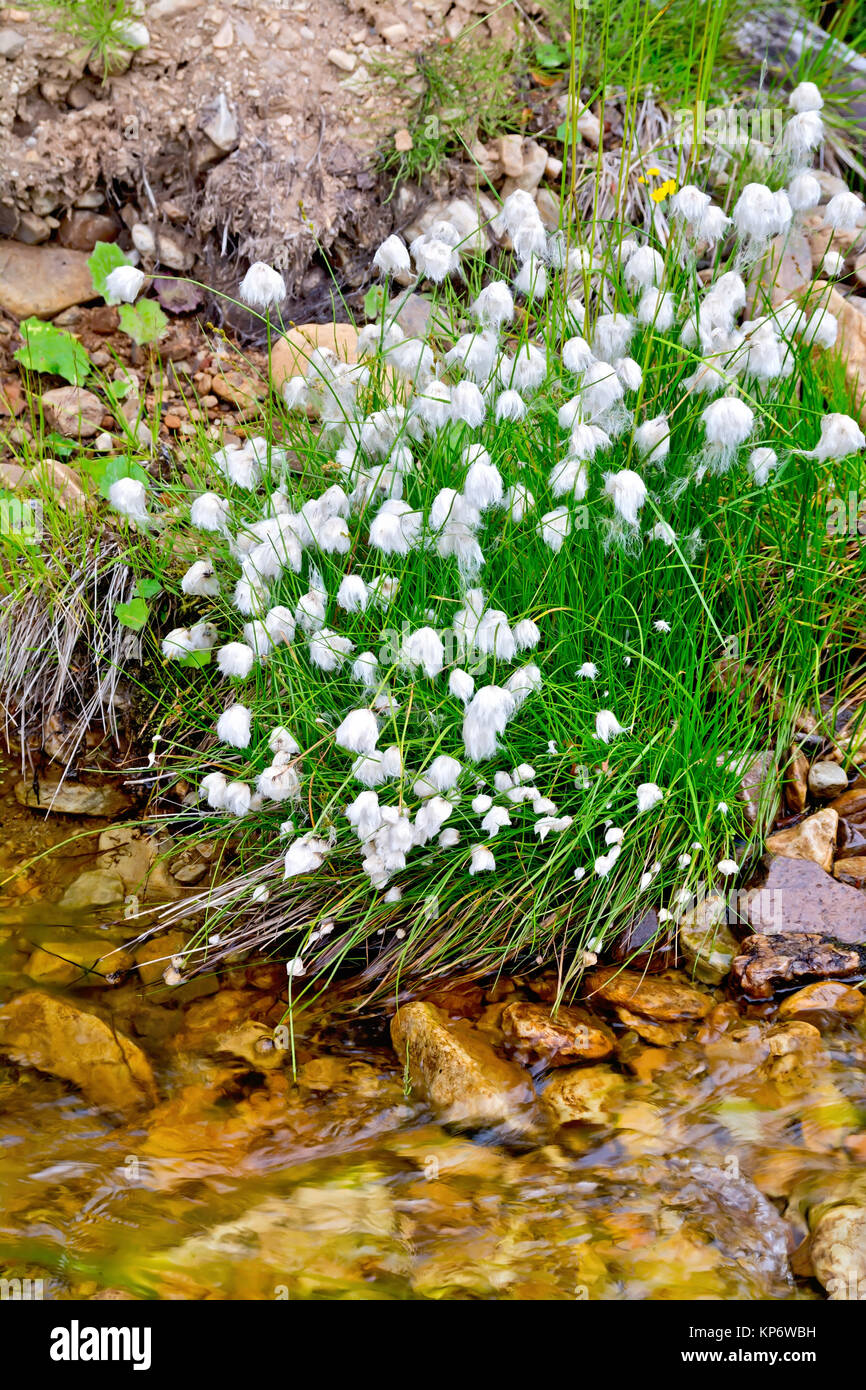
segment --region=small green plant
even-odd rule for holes
[[[165,333],[168,325],[167,317],[156,300],[143,299],[134,304],[121,304],[119,312],[120,328],[139,346],[156,344]]]
[[[103,80],[119,67],[122,59],[131,51],[144,47],[149,42],[146,27],[136,19],[136,7],[127,0],[22,0],[23,7],[31,11],[42,22],[71,36],[76,46],[86,55],[90,55]]]
[[[90,270],[92,282],[96,293],[105,298],[107,294],[106,281],[109,274],[114,270],[131,264],[130,260],[116,243],[97,242],[92,253],[86,262]]]

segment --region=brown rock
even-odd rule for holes
[[[776,986],[816,977],[843,979],[860,975],[866,968],[866,950],[829,939],[816,933],[802,933],[786,935],[758,935],[748,938],[742,943],[740,955],[734,960],[731,973],[731,982],[752,999],[772,999]]]
[[[840,354],[844,367],[846,385],[853,399],[854,407],[851,413],[859,418],[861,425],[866,423],[866,316],[847,303],[846,299],[835,289],[829,289],[825,281],[817,281],[813,287],[814,303],[826,308],[840,324],[835,350]]]
[[[815,1011],[837,1014],[845,1018],[856,1018],[864,1009],[864,1000],[862,994],[856,989],[837,981],[824,980],[808,985],[785,998],[779,1008],[779,1018],[792,1018]]]
[[[156,854],[156,842],[137,826],[117,826],[103,832],[99,837],[98,846],[97,867],[118,874],[128,892],[144,887],[144,882]]]
[[[836,880],[811,860],[777,856],[772,859],[764,886],[744,894],[746,916],[754,931],[770,935],[783,934],[787,936],[797,932],[816,933],[840,942],[866,943],[866,897],[855,889]]]
[[[688,1036],[689,1024],[680,1022],[659,1022],[635,1013],[623,1006],[619,1005],[614,1010],[625,1027],[631,1029],[646,1041],[658,1046],[669,1046],[684,1041]]]
[[[811,860],[827,871],[832,867],[839,816],[837,812],[829,806],[805,819],[797,825],[769,836],[766,842],[766,848],[771,853],[792,858]]]
[[[135,963],[125,951],[118,949],[107,939],[61,937],[56,939],[44,939],[38,949],[33,952],[24,968],[24,972],[37,983],[61,986],[88,984],[103,985],[109,977],[126,975]]]
[[[300,375],[306,376],[311,352],[317,347],[327,348],[334,352],[341,361],[352,363],[357,361],[357,331],[352,325],[327,323],[303,325],[292,329],[275,343],[272,350],[271,373],[273,384],[277,389],[293,376]]]
[[[141,945],[135,952],[135,960],[142,983],[148,985],[156,982],[162,979],[165,969],[170,965],[172,957],[183,953],[187,944],[187,934],[179,929],[174,929],[157,935]]]
[[[58,231],[58,241],[62,246],[90,254],[98,242],[109,243],[116,241],[119,230],[119,222],[110,214],[84,210],[72,210],[67,214]]]
[[[101,432],[104,409],[102,402],[91,392],[82,387],[68,385],[42,393],[41,400],[47,422],[52,429],[69,438],[91,438]]]
[[[580,1008],[562,1005],[555,1013],[543,1004],[519,1000],[506,1005],[502,1011],[501,1022],[503,1037],[522,1062],[536,1058],[551,1066],[563,1066],[582,1060],[597,1060],[610,1056],[614,1050],[615,1040],[611,1031]]]
[[[778,769],[774,755],[771,751],[765,750],[741,762],[742,771],[740,795],[746,806],[747,819],[754,825],[760,816],[767,823],[772,823],[778,813],[779,801]]]
[[[805,811],[807,806],[809,765],[808,760],[804,755],[793,752],[791,760],[785,774],[784,783],[784,793],[787,810],[794,815],[802,815]]]
[[[559,1124],[575,1122],[594,1124],[608,1124],[625,1096],[626,1079],[607,1065],[598,1065],[558,1071],[552,1077],[542,1096],[544,1106]]]
[[[212,378],[212,391],[215,396],[241,409],[247,409],[255,405],[257,401],[264,397],[265,389],[262,383],[238,371],[230,371],[223,374],[217,372]]]
[[[850,820],[866,813],[866,780],[860,778],[848,790],[835,797],[830,805],[839,815],[840,819]]]
[[[798,292],[806,288],[812,281],[813,269],[810,242],[801,230],[792,227],[788,232],[773,239],[769,244],[766,253],[756,269],[751,289],[749,317],[754,317],[766,312],[768,304],[775,307]]]
[[[157,1098],[155,1078],[148,1059],[138,1046],[100,1018],[59,997],[38,991],[29,991],[17,996],[0,1010],[0,1050],[19,1065],[33,1067],[71,1082],[96,1105],[123,1115],[129,1115],[153,1105]]]
[[[833,875],[840,881],[859,889],[866,887],[866,856],[852,856],[837,859],[833,867]]]
[[[591,973],[586,982],[588,996],[621,1006],[646,1017],[668,1021],[677,1021],[704,1018],[710,1011],[715,1003],[711,996],[690,986],[667,979],[641,975],[636,972],[610,967]]]
[[[440,1011],[428,1003],[414,1002],[399,1009],[390,1023],[392,1042],[400,1062],[408,1065],[411,1080],[445,1122],[492,1123],[508,1119],[531,1099],[532,1090],[528,1074],[521,1068],[498,1057],[489,1044],[474,1028],[463,1022],[450,1023]]]
[[[55,781],[42,780],[35,789],[31,782],[20,781],[15,785],[14,794],[17,801],[30,809],[46,812],[112,818],[128,808],[132,799],[119,788],[102,785],[93,785],[67,780],[60,784]]]
[[[861,1301],[866,1291],[866,1207],[853,1204],[846,1204],[832,1207],[820,1216],[812,1236],[811,1247],[811,1259],[816,1279],[823,1285],[831,1301]]]
[[[20,319],[33,315],[43,318],[50,318],[69,306],[85,303],[98,297],[94,290],[86,256],[80,252],[50,245],[30,246],[14,241],[0,241],[0,307]]]

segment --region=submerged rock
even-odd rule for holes
[[[578,1122],[593,1124],[608,1124],[623,1101],[627,1083],[623,1076],[606,1065],[570,1069],[556,1072],[542,1094],[542,1103],[559,1124]]]
[[[766,842],[767,850],[776,855],[813,861],[829,872],[832,867],[839,816],[832,807],[827,807],[805,819],[797,825],[769,836]]]
[[[122,976],[133,968],[134,962],[126,952],[113,946],[112,942],[103,938],[61,938],[45,939],[32,954],[24,968],[25,973],[35,982],[60,986],[76,984],[104,985],[111,977]]]
[[[123,902],[125,895],[125,885],[119,874],[100,869],[86,871],[78,876],[69,886],[60,900],[60,907],[70,910],[85,910],[93,908],[116,906]]]
[[[746,939],[741,946],[741,954],[734,960],[731,973],[731,982],[749,997],[756,999],[771,999],[777,986],[815,977],[842,979],[861,975],[866,969],[866,950],[854,944],[846,944],[816,933],[757,935]]]
[[[857,890],[836,880],[816,863],[808,859],[774,856],[764,886],[746,894],[746,915],[754,931],[768,935],[803,933],[817,933],[839,942],[866,943],[866,896]]]
[[[41,780],[35,788],[33,783],[21,780],[15,785],[14,792],[17,802],[31,809],[54,813],[111,818],[130,807],[131,799],[117,787],[94,785],[66,780],[61,783],[54,781]]]
[[[711,996],[688,985],[660,977],[644,976],[633,971],[609,967],[592,973],[586,983],[588,995],[622,1007],[650,1018],[666,1021],[698,1020],[704,1018],[713,1007],[714,1001]]]
[[[680,920],[678,930],[681,953],[697,979],[708,984],[718,984],[728,975],[734,958],[739,951],[739,944],[727,925],[728,904],[723,894],[714,892],[704,898]]]
[[[37,991],[30,991],[17,996],[0,1010],[0,1051],[21,1066],[28,1066],[71,1082],[97,1106],[125,1116],[154,1105],[157,1098],[156,1084],[150,1062],[139,1047],[95,1014],[86,1011],[59,997]]]
[[[552,1067],[564,1066],[582,1060],[597,1060],[610,1056],[614,1050],[615,1040],[611,1031],[581,1008],[563,1005],[554,1013],[545,1004],[519,1000],[505,1005],[501,1015],[501,1030],[504,1038],[520,1061],[539,1060]]]
[[[407,1064],[412,1084],[421,1092],[444,1121],[471,1123],[495,1123],[509,1119],[532,1099],[533,1092],[529,1076],[522,1068],[499,1057],[483,1036],[463,1021],[451,1023],[436,1006],[417,1001],[400,1008],[391,1023],[391,1040],[401,1063]]]
[[[829,1298],[834,1301],[860,1301],[866,1298],[866,1207],[857,1205],[839,1205],[831,1208],[819,1218],[812,1236],[811,1255],[815,1276],[826,1290]]]

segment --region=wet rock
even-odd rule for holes
[[[642,916],[629,923],[613,942],[612,955],[615,960],[626,962],[636,970],[641,970],[651,962],[655,962],[655,968],[672,963],[673,933],[660,923],[655,909],[651,909]]]
[[[100,835],[98,843],[99,852],[96,862],[98,868],[117,875],[122,881],[125,888],[130,891],[143,886],[156,854],[156,845],[153,839],[136,826],[117,826],[105,831]]]
[[[256,1070],[263,1071],[274,1070],[281,1067],[286,1060],[287,1053],[277,1048],[272,1030],[262,1023],[251,1020],[246,1021],[228,1030],[217,1039],[214,1050],[218,1053],[227,1053],[247,1063]]]
[[[766,842],[766,849],[774,854],[797,859],[811,860],[827,871],[832,867],[839,818],[837,812],[829,806],[808,817],[797,825],[769,836]]]
[[[552,1067],[564,1066],[582,1060],[597,1060],[610,1056],[614,1049],[615,1039],[611,1031],[581,1008],[562,1005],[555,1013],[543,1004],[526,1001],[516,1001],[506,1005],[500,1014],[503,1038],[520,1061],[540,1060]]]
[[[607,1065],[599,1065],[557,1071],[543,1092],[542,1103],[559,1124],[577,1122],[592,1124],[608,1124],[625,1098],[626,1079]]]
[[[412,1083],[427,1099],[443,1121],[471,1123],[493,1123],[510,1118],[531,1099],[532,1089],[528,1075],[522,1068],[497,1056],[487,1041],[472,1027],[462,1022],[450,1023],[441,1011],[428,1003],[414,1002],[398,1010],[391,1023],[391,1039],[399,1060],[408,1066]]]
[[[44,939],[38,949],[33,952],[24,968],[24,972],[36,983],[60,986],[75,985],[104,985],[110,978],[124,976],[134,965],[132,957],[103,938],[63,938]]]
[[[182,955],[187,943],[187,933],[177,929],[159,934],[139,946],[135,953],[135,960],[142,983],[148,985],[156,982],[161,979],[173,956]]]
[[[771,999],[777,986],[817,977],[841,979],[858,976],[866,972],[866,950],[858,946],[835,941],[816,933],[801,932],[792,934],[757,935],[746,939],[732,965],[731,983],[752,999]]]
[[[96,297],[86,257],[83,253],[50,245],[28,246],[16,241],[0,240],[0,306],[19,320],[31,316],[51,318],[68,307],[89,302]]]
[[[835,878],[844,883],[859,889],[866,887],[866,855],[838,858],[833,867],[833,873]]]
[[[813,796],[821,800],[837,797],[846,791],[848,783],[847,775],[840,765],[834,762],[826,761],[817,761],[810,768],[808,778],[808,787]]]
[[[856,1018],[864,1009],[864,1000],[862,994],[857,990],[838,981],[822,980],[806,986],[783,1000],[779,1009],[779,1018],[792,1018],[813,1012],[836,1014],[843,1018]]]
[[[836,796],[830,804],[838,814],[841,820],[855,820],[860,816],[866,813],[866,780],[860,778],[847,790],[840,795]]]
[[[807,806],[809,764],[807,758],[801,754],[795,754],[792,758],[785,775],[784,790],[786,807],[792,815],[803,815]]]
[[[587,996],[615,1005],[619,1005],[649,1018],[670,1021],[696,1020],[705,1017],[713,1007],[714,1001],[711,996],[688,985],[658,977],[644,976],[633,971],[611,967],[594,972],[586,979]]]
[[[179,883],[185,886],[191,886],[199,883],[208,871],[210,860],[203,855],[198,847],[190,846],[184,850],[170,861],[169,866],[172,876]]]
[[[60,906],[70,911],[84,910],[121,905],[125,896],[125,887],[123,879],[116,873],[101,869],[85,871],[74,880],[65,891],[60,901]]]
[[[666,1047],[684,1041],[689,1036],[689,1024],[681,1022],[660,1022],[635,1013],[620,1004],[615,1007],[616,1015],[626,1028],[633,1030],[641,1038],[655,1045]]]
[[[140,1048],[99,1017],[80,1008],[60,997],[36,991],[30,991],[19,995],[0,1010],[0,1051],[19,1065],[32,1067],[69,1081],[97,1106],[124,1115],[132,1114],[154,1104],[157,1098],[156,1084],[149,1061]]]
[[[50,427],[66,437],[87,439],[96,436],[101,430],[104,406],[94,393],[77,386],[65,386],[44,392],[40,398],[47,422]]]
[[[384,1075],[373,1066],[353,1058],[325,1055],[310,1060],[299,1067],[297,1075],[297,1084],[304,1091],[325,1095],[347,1094],[365,1099],[384,1098],[394,1101],[398,1088],[393,1078]]]
[[[866,897],[855,889],[836,880],[811,860],[777,856],[772,859],[764,886],[746,894],[746,915],[754,931],[767,934],[817,933],[840,942],[857,943],[866,942]]]
[[[148,876],[145,888],[145,899],[149,902],[175,901],[183,896],[183,890],[180,884],[175,880],[166,863],[163,859],[157,859],[153,864]]]
[[[839,1205],[831,1208],[820,1217],[813,1232],[811,1244],[811,1258],[815,1276],[833,1301],[859,1301],[866,1297],[866,1207],[857,1205]]]
[[[739,944],[727,925],[728,903],[722,894],[714,892],[701,900],[683,916],[678,925],[680,951],[695,977],[704,983],[717,985],[728,975],[733,960],[739,950]]]
[[[290,329],[286,335],[275,342],[272,352],[271,373],[274,385],[278,388],[293,376],[307,374],[310,355],[315,348],[328,348],[336,354],[340,361],[354,363],[357,359],[357,331],[352,325],[328,323],[324,324],[309,324]]]

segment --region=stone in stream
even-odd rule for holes
[[[832,1207],[819,1217],[811,1237],[811,1260],[815,1275],[832,1301],[861,1301],[866,1295],[866,1207],[852,1204],[845,1204]]]
[[[757,935],[745,939],[732,965],[731,983],[751,999],[771,999],[777,987],[813,977],[842,979],[859,976],[866,972],[866,949],[855,944],[845,944],[818,933],[796,932],[791,934]]]
[[[73,911],[122,905],[125,895],[125,884],[118,874],[105,870],[97,869],[83,872],[67,888],[60,901],[59,907]]]
[[[561,1005],[555,1013],[545,1004],[519,1000],[505,1005],[501,1015],[501,1026],[503,1038],[520,1061],[540,1060],[550,1067],[565,1066],[581,1060],[597,1060],[610,1056],[614,1050],[615,1040],[611,1031],[582,1009],[572,1006]]]
[[[859,856],[845,857],[837,859],[833,867],[833,873],[835,878],[844,883],[859,889],[866,887],[866,856]]]
[[[578,1122],[590,1124],[608,1124],[623,1101],[627,1083],[623,1076],[608,1066],[602,1065],[572,1068],[555,1072],[542,1095],[543,1105],[559,1124]]]
[[[649,1018],[664,1021],[682,1021],[703,1019],[710,1011],[715,1002],[709,994],[673,980],[643,975],[630,970],[608,967],[594,972],[587,978],[586,989],[589,997],[599,999],[616,1006],[620,1006]]]
[[[839,981],[822,980],[808,985],[785,998],[779,1008],[779,1017],[783,1019],[799,1017],[813,1012],[835,1014],[843,1018],[856,1018],[864,1009],[863,995],[857,990]]]
[[[24,971],[34,982],[59,986],[78,985],[105,985],[107,980],[127,974],[134,966],[133,958],[104,938],[59,937],[55,939],[44,939],[32,954],[24,967]]]
[[[93,785],[67,780],[61,782],[41,780],[35,788],[33,783],[22,780],[15,784],[14,793],[17,801],[30,809],[53,813],[110,818],[119,814],[130,806],[131,798],[119,788],[103,785]]]
[[[120,825],[106,830],[99,836],[98,845],[99,853],[96,860],[97,868],[116,875],[121,879],[126,889],[131,891],[143,885],[157,853],[156,842],[137,825]]]
[[[615,1010],[616,1015],[626,1028],[632,1030],[646,1041],[658,1046],[668,1046],[687,1040],[689,1029],[689,1023],[671,1021],[665,1022],[657,1021],[636,1013],[621,1005],[616,1005]]]
[[[740,946],[727,925],[728,904],[723,894],[714,891],[698,901],[695,907],[683,915],[678,925],[680,951],[696,979],[707,984],[719,984],[727,975]]]
[[[747,918],[754,931],[761,934],[790,936],[798,932],[822,935],[837,942],[866,943],[866,895],[835,879],[813,860],[775,856],[771,861],[767,877],[763,885],[743,895]]]
[[[412,1084],[422,1093],[443,1121],[473,1124],[502,1122],[514,1117],[532,1100],[533,1092],[529,1075],[524,1069],[499,1057],[480,1033],[464,1021],[450,1022],[441,1011],[429,1003],[415,1001],[400,1008],[391,1021],[391,1040],[401,1064],[407,1064]]]
[[[86,1011],[60,997],[37,991],[28,991],[17,996],[0,1009],[0,1052],[19,1065],[31,1067],[69,1081],[97,1106],[127,1116],[154,1105],[158,1096],[151,1064],[140,1048],[97,1015]]]
[[[825,807],[820,811],[806,818],[797,825],[777,832],[767,837],[766,848],[770,853],[791,858],[811,860],[828,872],[832,867],[839,816],[832,807]]]
[[[838,796],[846,791],[848,783],[847,775],[839,764],[831,761],[820,760],[811,765],[808,776],[808,783],[809,791],[818,799],[824,800]]]

